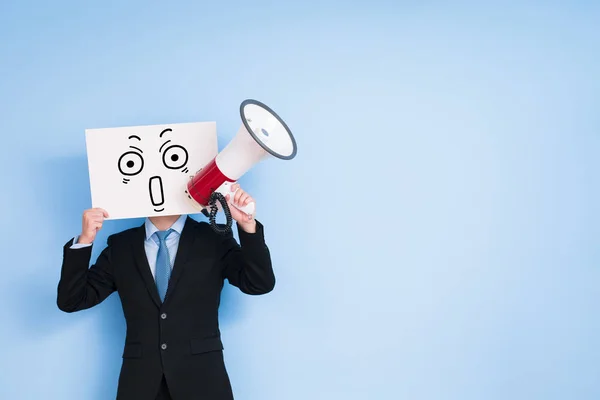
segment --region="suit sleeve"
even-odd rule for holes
[[[94,265],[89,266],[93,246],[78,248],[71,248],[74,240],[70,240],[63,248],[63,261],[57,293],[57,304],[59,309],[69,313],[87,309],[100,303],[116,290],[116,286],[113,273],[111,238],[109,237],[107,246],[98,257]]]
[[[275,278],[269,250],[264,239],[264,226],[257,220],[255,233],[247,233],[238,227],[239,245],[236,241],[231,232],[224,236],[222,243],[223,254],[222,261],[224,276],[231,284],[237,287],[244,293],[254,295],[258,295],[265,294],[273,290],[275,283]]]

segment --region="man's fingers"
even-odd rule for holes
[[[87,225],[88,228],[93,229],[99,228],[102,227],[103,223],[102,221],[89,221],[89,223]]]
[[[87,219],[90,221],[103,221],[104,219],[104,215],[102,214],[91,214],[87,216]]]
[[[99,215],[104,217],[107,218],[109,217],[109,215],[107,211],[101,208],[97,208],[93,209],[93,215]]]
[[[235,194],[234,199],[234,204],[239,204],[240,199],[245,193],[242,189],[238,189]]]
[[[241,197],[240,195],[239,204],[243,206],[247,205],[249,201],[251,198],[248,193],[244,193]]]
[[[108,212],[105,210],[101,208],[93,208],[85,211],[84,210],[84,215],[95,215],[102,216],[106,218],[110,217],[109,216]]]
[[[247,195],[244,193],[240,193],[240,194],[237,198],[236,204],[241,205],[243,204],[243,201]],[[239,194],[239,191],[238,192]]]
[[[87,215],[94,217],[103,218],[108,218],[109,216],[108,212],[104,210],[100,209],[96,210],[94,210],[89,212]]]

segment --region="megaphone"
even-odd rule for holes
[[[242,124],[233,140],[210,162],[193,176],[187,184],[187,191],[189,198],[202,208],[202,212],[209,217],[213,229],[221,233],[229,231],[232,222],[225,196],[230,194],[230,200],[234,199],[235,191],[231,191],[231,185],[235,182],[253,166],[262,160],[271,156],[283,160],[291,160],[296,156],[297,148],[294,136],[283,120],[270,108],[261,102],[251,99],[246,99],[240,105],[240,113]],[[227,217],[225,231],[220,230],[215,222],[215,216],[218,209],[218,201]],[[253,215],[255,210],[255,203],[250,203],[244,206],[232,205],[249,215]],[[206,210],[208,206],[212,207],[209,216]]]

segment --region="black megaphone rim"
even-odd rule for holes
[[[280,118],[278,114],[269,107],[263,103],[259,101],[252,99],[246,99],[241,103],[240,108],[240,115],[243,123],[245,127],[248,132],[259,145],[266,151],[270,154],[277,158],[285,160],[289,160],[295,157],[297,153],[297,146],[295,138],[291,131],[285,122]],[[244,107],[249,104],[253,104],[258,106],[266,110],[276,118],[284,127],[290,138],[292,142],[293,150],[291,154],[287,156],[285,156],[276,152],[271,149],[266,145],[257,137],[248,124],[246,120],[244,111]]]

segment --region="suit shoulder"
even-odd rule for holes
[[[217,233],[213,229],[210,223],[206,221],[198,221],[192,220],[195,229],[198,235],[207,238],[222,239],[224,236]],[[218,228],[222,230],[226,229],[226,224],[221,223],[217,223]]]
[[[209,232],[206,228],[210,228],[210,226],[207,222],[203,221],[198,221],[190,217],[189,219],[188,217],[188,222],[193,229],[195,230],[196,234],[200,235],[204,235]]]
[[[107,241],[108,244],[121,243],[128,242],[132,241],[141,228],[139,227],[133,227],[122,231],[114,233],[108,236]]]

